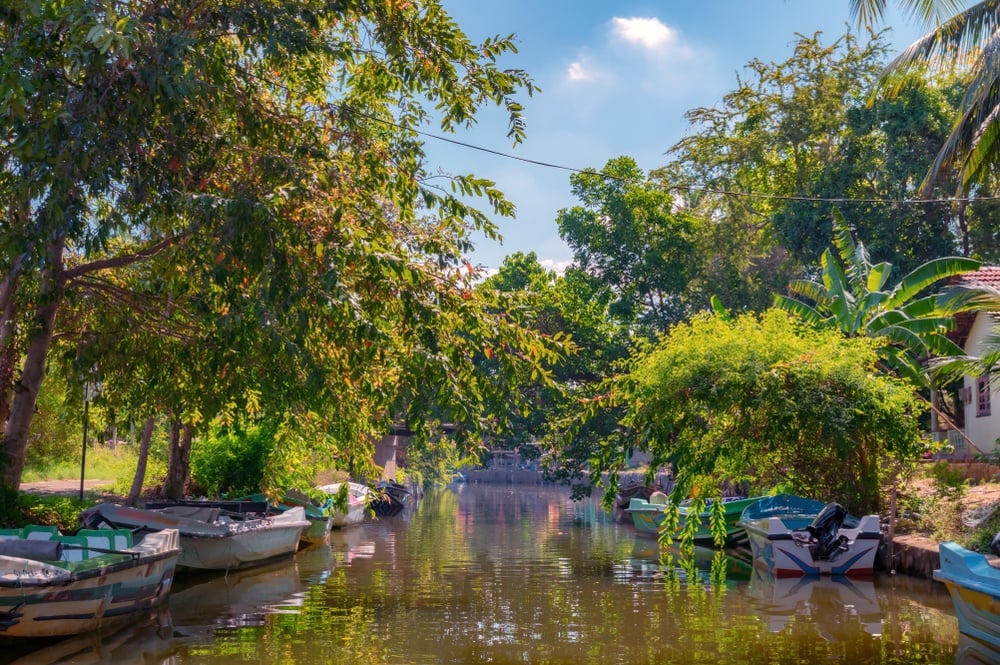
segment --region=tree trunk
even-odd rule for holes
[[[25,452],[31,423],[35,411],[37,398],[45,373],[47,354],[51,344],[56,314],[62,300],[64,288],[63,273],[63,239],[59,238],[50,243],[48,249],[49,266],[42,275],[38,309],[35,314],[32,327],[28,334],[28,347],[21,376],[15,383],[10,413],[4,433],[0,463],[3,484],[13,489],[19,489],[25,458]]]
[[[10,412],[14,383],[14,375],[17,362],[16,334],[17,330],[15,319],[18,312],[15,297],[25,259],[23,255],[17,258],[0,285],[0,429],[7,422]]]
[[[178,421],[173,421],[171,425],[170,444],[170,450],[167,477],[164,488],[165,497],[169,499],[183,499],[189,475],[190,453],[190,447],[193,436],[193,428],[189,425],[183,425]]]
[[[137,503],[144,483],[147,466],[148,456],[155,420],[151,415],[145,423],[140,444],[138,455],[137,467],[131,488],[126,501],[126,505],[134,507]]]

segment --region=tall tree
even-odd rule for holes
[[[512,414],[513,425],[508,434],[500,433],[493,438],[497,446],[510,448],[529,441],[550,443],[555,435],[553,426],[571,413],[578,411],[581,400],[592,398],[600,382],[613,374],[616,364],[626,357],[630,345],[628,329],[614,323],[607,310],[616,297],[608,287],[579,270],[571,268],[562,275],[544,269],[533,252],[527,254],[519,253],[506,257],[498,273],[484,282],[482,288],[495,289],[510,296],[508,307],[520,307],[528,312],[531,325],[546,336],[567,341],[567,351],[551,368],[551,380],[543,381],[533,377],[519,388],[532,407]],[[578,433],[569,446],[548,446],[547,469],[553,477],[571,483],[580,477],[599,439],[612,433],[616,424],[609,417]],[[488,366],[495,362],[491,352],[481,360]],[[539,448],[532,446],[523,452],[537,454]]]
[[[510,114],[510,138],[520,141],[525,127],[515,93],[535,88],[526,73],[498,68],[495,58],[514,49],[511,36],[472,44],[435,0],[358,5],[323,0],[228,2],[216,0],[157,5],[72,0],[60,3],[21,3],[0,9],[0,113],[6,129],[0,154],[0,380],[0,413],[11,405],[3,436],[2,481],[15,488],[20,482],[26,437],[53,338],[70,303],[82,303],[87,293],[114,294],[109,276],[128,267],[136,272],[125,282],[160,297],[160,335],[186,327],[190,344],[177,345],[171,368],[188,363],[188,378],[161,407],[186,424],[195,424],[206,395],[215,412],[254,384],[290,422],[322,401],[351,416],[338,441],[353,441],[390,419],[401,396],[426,390],[416,376],[442,378],[434,395],[474,425],[482,415],[473,401],[448,395],[466,375],[468,346],[485,337],[509,336],[531,361],[542,348],[465,297],[469,277],[456,271],[474,228],[495,236],[496,228],[484,214],[424,183],[423,147],[415,130],[435,114],[444,130],[471,123],[481,105],[498,104]],[[501,215],[513,210],[488,181],[461,175],[454,180],[459,193],[482,193]],[[418,201],[433,217],[418,214]]]
[[[572,192],[583,204],[559,211],[557,218],[560,234],[574,251],[574,265],[611,290],[617,298],[611,307],[611,314],[625,324],[640,323],[655,331],[665,331],[671,323],[683,319],[691,307],[685,291],[693,271],[695,221],[688,214],[674,209],[674,199],[669,193],[648,183],[646,175],[631,157],[619,157],[608,162],[600,173],[589,170],[570,176]]]
[[[1000,99],[996,93],[1000,80],[1000,65],[996,53],[999,39],[1000,9],[994,0],[983,0],[965,8],[960,0],[907,0],[901,4],[932,27],[928,33],[905,49],[889,64],[880,83],[880,90],[891,96],[896,94],[929,68],[933,70],[960,68],[964,70],[964,95],[949,134],[927,172],[922,189],[928,192],[942,173],[952,168],[958,169],[960,193],[974,192],[977,186],[994,178],[1000,161]],[[873,25],[884,17],[885,0],[850,0],[851,11],[862,25]]]
[[[828,44],[818,35],[798,37],[793,55],[782,63],[750,61],[747,74],[717,108],[696,108],[687,114],[692,126],[688,136],[671,148],[672,162],[655,173],[662,185],[674,191],[690,213],[708,221],[700,226],[704,259],[696,286],[719,295],[729,307],[763,309],[770,303],[770,295],[809,267],[832,241],[831,208],[842,208],[868,242],[868,250],[876,262],[888,261],[907,272],[936,257],[959,254],[988,258],[996,255],[993,237],[999,221],[993,204],[978,201],[954,208],[943,202],[915,202],[920,182],[948,128],[957,97],[955,80],[944,76],[914,87],[901,97],[868,104],[869,93],[887,59],[887,45],[880,34],[865,40],[849,33]],[[951,193],[947,182],[933,191],[936,197]]]

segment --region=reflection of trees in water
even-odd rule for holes
[[[875,604],[885,623],[885,637],[868,634],[861,621],[845,615],[839,623],[824,623],[823,618],[844,610],[845,602],[802,590],[804,602],[787,610],[779,631],[746,580],[729,580],[723,585],[712,584],[708,571],[718,558],[714,552],[695,575],[630,578],[622,572],[647,548],[652,562],[659,554],[640,543],[629,528],[590,518],[557,492],[508,493],[466,487],[458,493],[429,493],[409,522],[384,520],[345,535],[342,547],[366,546],[366,555],[347,560],[336,550],[305,550],[296,559],[302,581],[288,596],[263,600],[275,611],[259,614],[257,624],[217,628],[211,636],[194,637],[186,649],[191,658],[208,662],[321,663],[455,662],[484,663],[571,663],[720,662],[758,663],[809,662],[909,662],[910,653],[927,663],[951,661],[955,646],[946,637],[957,634],[945,594],[924,603],[920,590],[901,588],[893,599],[885,588],[875,587]],[[946,638],[937,644],[935,631]]]

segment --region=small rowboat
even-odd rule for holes
[[[129,529],[80,529],[76,535],[62,535],[55,527],[29,526],[22,529],[0,529],[0,636],[27,637],[46,637],[74,635],[122,623],[138,613],[161,604],[169,593],[181,550],[178,532],[173,529],[159,530],[134,537]]]

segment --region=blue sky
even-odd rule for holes
[[[531,98],[523,96],[529,138],[515,149],[506,137],[506,117],[499,111],[485,112],[475,127],[452,138],[526,158],[578,168],[599,168],[614,156],[631,155],[646,171],[666,163],[665,152],[689,130],[683,113],[693,108],[718,105],[752,58],[780,62],[790,57],[795,35],[822,32],[826,44],[842,35],[850,23],[849,0],[651,0],[645,2],[626,0],[442,0],[445,7],[473,40],[516,32],[519,54],[502,59],[503,66],[526,69],[543,91]],[[471,173],[494,180],[517,207],[517,219],[498,219],[504,243],[480,240],[471,262],[494,270],[508,253],[534,251],[544,264],[557,270],[572,260],[572,253],[559,236],[555,220],[558,210],[577,204],[569,190],[569,172],[531,165],[428,139],[429,168],[447,173]],[[887,22],[889,40],[897,50],[920,36],[920,25],[890,11]]]

